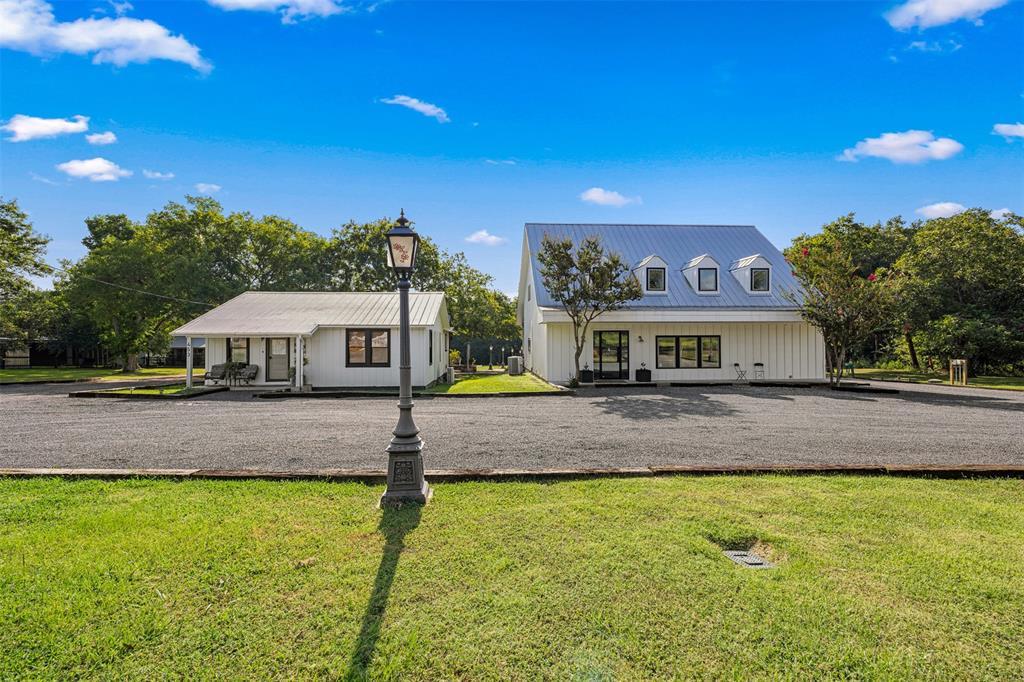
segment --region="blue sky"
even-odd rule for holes
[[[121,211],[135,218],[203,187],[229,209],[280,214],[322,234],[350,219],[370,220],[405,209],[420,230],[449,250],[461,250],[504,291],[516,290],[523,222],[755,223],[777,246],[850,210],[871,221],[901,214],[909,219],[973,206],[1024,211],[1024,3],[999,0],[805,3],[418,3],[343,4],[338,0],[228,0],[114,3],[0,0],[1,194],[17,199],[52,240],[50,259],[79,257],[86,216]],[[87,136],[111,132],[117,141],[92,145]]]

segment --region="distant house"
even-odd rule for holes
[[[397,387],[399,383],[399,294],[393,293],[328,292],[245,292],[173,331],[174,336],[205,338],[205,368],[208,373],[214,365],[232,362],[255,366],[256,374],[253,385],[271,387],[303,386],[313,389],[365,387]],[[412,380],[414,386],[426,386],[436,382],[446,372],[450,327],[444,294],[437,292],[410,292]]]
[[[572,328],[567,314],[544,288],[537,258],[543,237],[568,238],[577,243],[589,236],[598,237],[605,249],[620,254],[642,286],[643,297],[622,309],[602,314],[591,326],[580,365],[588,364],[597,381],[634,380],[640,366],[650,369],[652,381],[675,383],[764,379],[774,381],[825,381],[825,351],[821,333],[801,319],[798,306],[782,293],[801,291],[782,254],[753,226],[544,224],[532,223],[525,225],[520,277],[518,318],[523,330],[525,364],[530,370],[549,381],[568,382],[574,374]]]

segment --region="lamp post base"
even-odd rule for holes
[[[394,442],[401,440],[396,438],[386,450],[388,455],[387,488],[380,501],[380,507],[390,507],[410,503],[425,505],[430,499],[432,492],[424,477],[424,473],[422,453],[423,443],[417,436],[413,442]]]

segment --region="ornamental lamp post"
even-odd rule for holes
[[[493,344],[489,346],[489,369],[493,370]]]
[[[397,275],[400,307],[399,377],[400,381],[399,418],[390,443],[386,449],[388,462],[386,490],[380,501],[381,506],[397,506],[409,502],[426,504],[432,493],[424,477],[422,450],[424,445],[412,415],[409,300],[410,278],[415,266],[420,237],[410,226],[403,209],[395,227],[386,234],[388,241],[387,263]]]

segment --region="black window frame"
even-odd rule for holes
[[[433,364],[433,349],[434,345],[433,340],[433,329],[428,329],[428,363],[431,367]]]
[[[698,268],[697,280],[698,290],[700,292],[719,292],[719,277],[718,268]],[[714,273],[715,279],[715,287],[711,289],[703,288],[701,274],[703,271],[710,271]]]
[[[646,287],[647,291],[660,292],[665,292],[667,289],[667,268],[661,267],[650,267],[646,269]],[[651,273],[655,271],[660,271],[662,278],[662,286],[659,288],[651,286]]]
[[[722,352],[721,335],[699,335],[685,334],[683,335],[658,335],[655,339],[656,369],[681,369],[685,370],[700,369],[722,369]],[[696,340],[697,355],[695,367],[680,366],[680,342],[681,338],[692,338]],[[658,350],[662,339],[672,339],[674,346],[674,364],[670,366],[662,365]],[[718,364],[703,364],[703,351],[704,339],[717,339],[718,359]]]
[[[771,268],[750,268],[750,288],[751,292],[762,293],[766,293],[770,292],[771,284]],[[756,289],[754,286],[754,276],[755,272],[765,272],[767,279],[767,284],[765,289]]]
[[[391,366],[391,328],[345,328],[345,366],[357,368],[386,368]],[[372,334],[382,332],[387,333],[387,349],[388,360],[383,363],[376,363],[372,362]],[[350,345],[350,334],[353,332],[362,332],[364,340],[364,362],[354,362],[351,360]]]
[[[245,364],[251,364],[250,359],[250,350],[251,343],[249,337],[228,337],[225,339],[226,343],[226,353],[225,362],[235,362],[232,357],[232,339],[236,339],[240,338],[245,340],[246,359]]]

